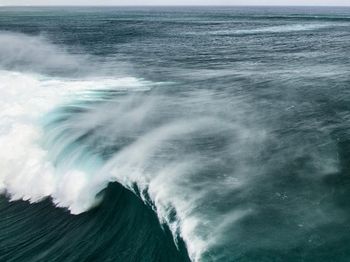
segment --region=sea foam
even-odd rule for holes
[[[15,34],[1,33],[0,39],[22,43],[16,46],[22,51],[19,57],[12,51],[0,51],[2,56],[10,55],[5,62],[0,64],[0,90],[2,94],[0,106],[0,145],[0,190],[14,200],[23,199],[34,203],[50,196],[57,206],[68,208],[73,215],[85,212],[98,203],[97,195],[111,182],[117,182],[136,193],[155,210],[161,222],[168,225],[176,241],[183,238],[192,261],[201,261],[204,256],[219,260],[221,253],[216,251],[228,245],[239,246],[244,237],[239,225],[247,217],[259,218],[258,211],[263,212],[259,201],[266,198],[274,204],[274,209],[287,216],[282,199],[289,196],[284,192],[274,192],[273,184],[279,182],[286,169],[285,163],[300,161],[300,154],[308,159],[306,168],[300,171],[299,177],[315,174],[313,179],[337,172],[338,164],[335,147],[328,135],[320,136],[326,147],[319,149],[310,137],[298,141],[298,134],[284,135],[283,139],[276,139],[269,127],[263,124],[264,116],[254,105],[254,97],[238,92],[234,95],[210,89],[194,90],[153,92],[152,87],[158,84],[134,77],[117,78],[101,76],[59,77],[47,72],[45,68],[32,66],[39,62],[30,53],[40,54],[40,48],[47,56],[65,55],[63,61],[77,60],[46,40]],[[288,229],[278,239],[272,238],[265,241],[264,235],[253,234],[261,241],[248,242],[243,251],[256,248],[257,243],[273,248],[285,239],[291,246],[303,236],[299,231]],[[297,198],[289,203],[297,221],[313,221],[312,227],[330,219],[326,216],[327,206],[322,211],[322,216],[315,217],[309,210],[308,202],[302,206]],[[35,50],[29,53],[24,42],[28,37],[34,44],[29,46]],[[59,63],[47,68],[63,69],[67,63]],[[230,255],[237,255],[236,249],[229,246]],[[109,91],[124,91],[115,96]],[[22,66],[20,61],[25,61],[28,66]],[[267,227],[275,227],[267,222]],[[233,232],[228,238],[227,232]]]

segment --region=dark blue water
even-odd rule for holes
[[[350,153],[350,58],[350,8],[274,7],[124,7],[73,7],[38,8],[8,7],[0,9],[0,192],[0,261],[242,261],[247,262],[350,261],[350,219]]]

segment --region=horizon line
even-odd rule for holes
[[[324,4],[316,5],[290,5],[292,4],[284,5],[272,5],[268,4],[262,5],[257,5],[253,4],[249,5],[232,4],[228,5],[213,5],[209,4],[205,5],[193,5],[195,4],[187,5],[151,5],[153,4],[147,5],[120,5],[116,4],[110,5],[92,5],[88,4],[80,5],[69,4],[59,5],[61,4],[49,5],[42,5],[36,4],[20,5],[0,4],[0,7],[345,7],[349,9],[350,5],[322,5]]]
[[[1,5],[0,3],[0,8],[3,7],[329,7],[350,8],[350,5]]]

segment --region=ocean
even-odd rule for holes
[[[102,261],[133,262],[176,261],[209,262],[350,262],[350,8],[312,7],[0,7],[0,262],[96,262]]]

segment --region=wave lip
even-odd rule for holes
[[[7,95],[0,108],[1,127],[0,141],[4,149],[0,153],[0,165],[1,171],[0,190],[9,194],[12,200],[22,199],[37,202],[49,196],[57,206],[69,209],[72,214],[81,214],[101,202],[100,194],[110,182],[117,182],[136,194],[157,213],[160,222],[169,226],[175,241],[181,239],[185,242],[191,261],[204,261],[207,256],[219,261],[222,255],[218,250],[227,244],[226,233],[235,231],[244,220],[252,217],[260,211],[257,203],[271,191],[270,184],[279,178],[279,174],[270,174],[276,167],[282,169],[287,157],[278,152],[263,163],[266,150],[273,144],[268,136],[268,129],[260,124],[258,113],[249,101],[247,96],[227,96],[213,90],[198,90],[175,94],[144,91],[152,87],[152,83],[137,78],[107,79],[105,85],[102,79],[81,79],[77,81],[29,74],[1,71],[0,76],[0,91]],[[306,171],[321,175],[338,172],[338,160],[334,158],[334,149],[330,141],[325,151],[312,151],[316,146],[305,145],[309,148],[309,167]],[[287,143],[281,147],[289,149],[281,153],[291,155],[290,148],[296,147],[297,153],[306,151],[303,144],[294,145],[295,137],[291,138],[294,147]],[[298,211],[307,209],[298,202],[290,202],[291,206]],[[238,233],[230,241],[240,242],[243,236]],[[325,217],[313,218],[314,223],[324,223]],[[226,257],[236,254],[233,248],[227,251]],[[284,212],[282,203],[277,203],[275,208]],[[274,240],[265,246],[278,245]],[[284,194],[279,193],[276,198],[283,198]],[[322,137],[327,142],[328,137]],[[100,89],[94,90],[95,85]],[[289,231],[285,235],[294,233]]]
[[[79,214],[99,204],[101,193],[109,182],[117,182],[141,197],[144,202],[153,208],[161,222],[168,225],[176,242],[181,237],[185,242],[192,261],[219,260],[229,257],[233,259],[242,254],[257,248],[257,243],[263,243],[267,250],[280,246],[285,242],[293,246],[307,234],[283,223],[290,217],[309,228],[335,221],[326,214],[328,207],[320,207],[319,217],[310,212],[322,192],[318,188],[317,179],[338,172],[339,160],[335,143],[327,132],[321,133],[313,132],[321,126],[311,120],[306,124],[314,129],[301,133],[303,127],[295,126],[292,132],[280,132],[285,126],[273,126],[276,119],[280,120],[281,107],[293,112],[284,100],[265,100],[271,103],[269,119],[262,108],[255,108],[257,97],[238,89],[192,88],[180,88],[176,90],[149,91],[155,83],[132,77],[120,78],[93,77],[74,79],[44,76],[42,72],[63,68],[66,63],[47,64],[45,68],[35,68],[36,74],[26,73],[37,60],[26,51],[17,59],[11,49],[9,60],[2,65],[6,70],[0,71],[0,91],[4,94],[0,106],[0,142],[4,149],[0,154],[0,190],[10,195],[12,200],[21,199],[37,202],[49,196],[57,206],[67,208],[74,214]],[[277,217],[285,230],[278,238],[271,235],[276,230],[276,225],[259,219],[269,212]],[[62,49],[39,39],[31,39],[36,43],[44,45],[48,55],[59,56]],[[285,183],[308,184],[312,190],[300,192]],[[263,32],[285,32],[286,27],[266,27]],[[305,198],[305,192],[311,201],[300,204],[300,200]],[[15,35],[19,43],[27,37]],[[77,61],[74,57],[64,53],[68,60]],[[238,255],[235,247],[242,247]],[[275,95],[273,86],[268,91]],[[27,67],[19,65],[27,61]],[[291,30],[305,30],[298,27]]]
[[[143,80],[131,77],[116,79],[98,77],[89,79],[68,79],[49,77],[41,75],[8,71],[2,70],[0,74],[0,90],[3,95],[0,104],[0,141],[3,149],[0,153],[0,167],[1,171],[0,180],[0,191],[9,194],[12,200],[22,199],[36,202],[48,196],[60,195],[65,196],[74,195],[83,185],[85,180],[79,170],[65,170],[66,174],[58,182],[58,171],[53,163],[48,158],[49,152],[42,147],[41,141],[44,134],[41,124],[41,119],[43,115],[52,110],[58,105],[73,98],[77,98],[81,101],[96,100],[97,96],[89,90],[129,90],[140,91],[149,90],[151,83]],[[72,203],[67,200],[65,205],[60,206],[68,206]],[[65,193],[57,193],[65,188]],[[89,207],[85,206],[85,210]]]
[[[108,100],[108,96],[114,92],[137,92],[150,90],[156,83],[133,77],[106,77],[98,71],[86,77],[59,77],[61,72],[69,71],[69,76],[74,71],[81,69],[82,64],[89,64],[88,57],[69,54],[63,47],[52,43],[42,36],[33,36],[17,33],[1,31],[0,36],[0,90],[3,95],[0,99],[0,142],[4,150],[0,151],[0,192],[8,195],[12,201],[22,199],[35,203],[47,197],[51,197],[57,206],[70,208],[72,213],[76,214],[86,211],[98,202],[96,195],[98,191],[82,197],[82,191],[89,187],[89,178],[92,170],[88,171],[81,169],[79,163],[79,154],[74,151],[72,158],[63,165],[58,165],[59,160],[52,156],[59,156],[50,148],[45,148],[45,124],[51,116],[55,119],[54,113],[49,113],[59,105],[64,105],[68,101],[74,100],[78,106],[92,102],[96,103]],[[69,147],[69,143],[73,141],[71,137],[64,142],[61,138],[55,141],[60,149],[65,143]],[[49,131],[53,133],[62,132],[66,129],[63,125],[62,129]],[[100,162],[92,157],[88,159],[96,165]],[[93,168],[92,163],[88,168]]]

